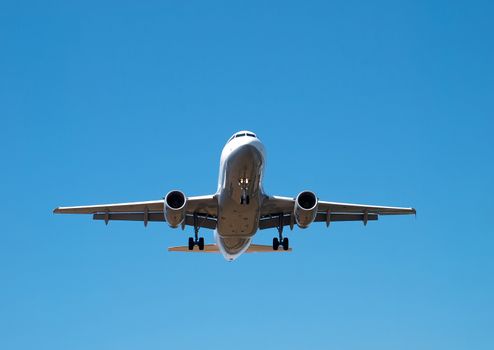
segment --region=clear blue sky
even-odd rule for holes
[[[493,179],[494,9],[489,1],[422,1],[278,1],[124,1],[44,2],[4,1],[0,4],[1,217],[0,244],[0,349],[186,349],[190,348],[245,349],[494,349]],[[158,199],[175,187],[192,196],[215,192],[220,151],[230,135],[241,128],[257,132],[269,152],[264,188],[271,194],[292,196],[307,188],[327,200],[417,207],[418,217],[386,217],[365,227],[360,223],[335,223],[327,230],[323,224],[288,233],[294,252],[289,255],[245,255],[231,264],[218,255],[180,255],[167,253],[166,247],[185,243],[190,231],[171,230],[166,224],[110,223],[109,227],[86,216],[54,216],[51,212],[55,206]],[[258,233],[255,243],[270,243],[275,230]],[[211,231],[204,230],[207,243],[212,241]]]

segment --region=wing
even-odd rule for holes
[[[413,208],[380,206],[359,204],[319,201],[315,222],[325,222],[329,226],[330,222],[337,221],[363,221],[365,225],[368,220],[377,220],[380,215],[397,215],[416,214],[416,210]],[[269,196],[265,200],[261,209],[260,229],[263,229],[288,225],[293,226],[294,224],[293,211],[295,203],[295,199],[287,197],[273,196]]]
[[[164,199],[150,201],[136,202],[83,206],[61,207],[54,209],[53,213],[68,214],[93,214],[93,220],[103,220],[107,223],[111,220],[142,221],[146,226],[149,221],[165,221],[164,212]],[[194,220],[197,226],[214,229],[216,228],[217,214],[217,198],[213,195],[188,197],[186,211],[185,225],[194,226]]]

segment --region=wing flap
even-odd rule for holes
[[[102,213],[93,214],[93,220],[118,221],[138,221],[145,222],[145,214],[143,213]],[[204,214],[196,213],[197,221],[197,226],[202,228],[215,229],[217,224],[216,218],[210,217]],[[153,221],[162,222],[166,221],[163,213],[147,213],[147,221],[151,222]],[[185,225],[190,226],[194,226],[194,215],[187,214],[185,220]]]
[[[110,213],[106,214],[98,213],[93,215],[93,220],[121,221],[144,221],[145,213]],[[148,213],[147,221],[162,221],[162,222],[166,221],[163,213]]]
[[[340,213],[334,214],[330,213],[329,222],[356,221],[365,221],[366,219],[364,214],[358,214]],[[262,218],[260,221],[259,227],[261,230],[265,229],[274,228],[278,227],[280,222],[280,218],[278,214],[278,216],[273,216]],[[328,222],[328,212],[318,212],[314,221],[315,222]],[[291,214],[283,214],[282,220],[283,226],[289,226],[291,223]],[[367,220],[378,220],[378,214],[367,214]]]

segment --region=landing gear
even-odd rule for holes
[[[246,204],[244,205],[249,205],[250,199],[249,195],[246,192],[246,190],[244,190],[242,192],[240,204],[242,205]],[[245,191],[245,193],[243,192]]]
[[[285,237],[286,238],[283,238],[282,242],[283,250],[285,250],[285,251],[289,249],[289,239]]]
[[[280,245],[282,246],[283,250],[287,251],[289,248],[289,241],[286,237],[281,240],[281,243],[280,240],[276,237],[273,238],[273,242],[272,244],[273,250],[278,250]]]
[[[193,237],[189,237],[188,242],[188,250],[192,251],[196,245],[197,245],[200,251],[203,251],[205,246],[205,242],[203,237],[197,238],[197,235],[195,240]]]
[[[278,238],[274,237],[273,239],[273,243],[272,244],[273,250],[278,250],[280,243],[280,242]]]
[[[192,251],[193,250],[195,245],[197,245],[200,251],[203,251],[205,246],[204,239],[203,237],[198,237],[199,230],[197,214],[194,214],[194,231],[195,237],[189,237],[188,242],[188,250]]]
[[[249,205],[250,199],[248,193],[248,189],[249,179],[247,178],[241,178],[239,181],[239,185],[241,189],[241,193],[240,204],[243,205]]]
[[[272,244],[273,250],[278,250],[279,246],[281,245],[283,249],[283,250],[287,251],[289,248],[289,239],[285,237],[284,239],[283,236],[283,226],[284,222],[283,221],[284,217],[282,213],[279,218],[279,222],[278,229],[279,238],[275,237],[273,238],[273,242]]]

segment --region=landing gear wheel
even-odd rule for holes
[[[240,202],[241,205],[248,205],[250,201],[250,199],[248,193],[248,189],[246,188],[242,188]]]
[[[202,250],[200,251],[204,250],[204,238],[202,237],[200,237],[198,241],[198,244],[199,250]]]
[[[191,252],[193,250],[195,243],[193,238],[191,237],[189,237],[188,242],[188,248]]]
[[[278,250],[280,243],[279,239],[275,237],[274,236],[272,246],[274,251]]]
[[[246,204],[244,205],[249,205],[250,200],[249,195],[242,195],[241,198],[240,204],[242,205]]]
[[[283,250],[287,251],[289,248],[289,242],[288,238],[284,237],[286,238],[283,238],[282,242]]]

